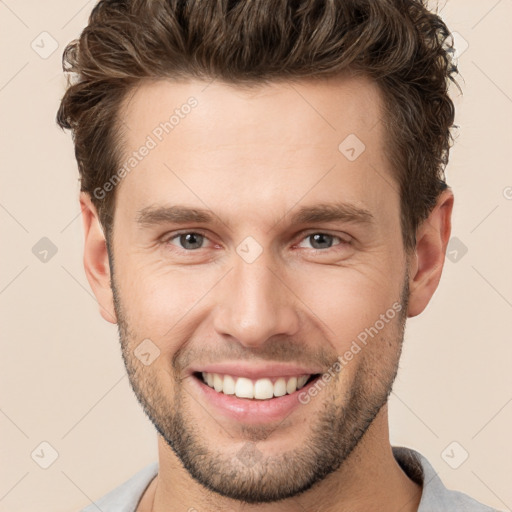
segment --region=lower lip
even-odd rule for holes
[[[191,380],[198,389],[200,396],[226,417],[234,420],[238,422],[254,424],[263,424],[282,420],[303,404],[299,400],[299,395],[305,392],[307,393],[308,389],[315,384],[318,377],[300,389],[290,394],[265,400],[239,398],[234,395],[227,395],[216,391],[203,382],[200,378],[193,376]]]

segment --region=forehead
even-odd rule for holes
[[[216,80],[209,82],[194,80],[173,81],[165,79],[141,82],[126,98],[121,109],[122,124],[128,129],[127,138],[130,146],[135,144],[133,128],[149,134],[158,129],[159,124],[171,120],[173,138],[192,135],[202,147],[217,146],[224,136],[236,141],[259,142],[252,139],[257,131],[258,140],[266,139],[274,144],[317,142],[330,133],[335,141],[348,130],[363,135],[375,125],[381,117],[381,91],[374,82],[364,76],[356,77],[342,76],[334,78],[289,82],[283,81],[266,84],[244,85],[231,84]],[[182,123],[190,111],[193,115],[193,122]],[[193,99],[198,105],[190,109],[185,105]],[[278,133],[278,139],[273,138]]]
[[[141,83],[126,100],[120,112],[124,146],[120,161],[127,171],[119,186],[117,202],[137,211],[157,203],[184,203],[221,210],[228,204],[249,215],[268,210],[278,216],[277,205],[286,210],[299,202],[319,200],[344,200],[368,209],[383,210],[397,204],[397,193],[384,151],[381,95],[377,85],[363,77],[340,77],[321,81],[278,82],[249,88],[218,82],[160,80]],[[247,202],[256,204],[260,207],[251,212]]]

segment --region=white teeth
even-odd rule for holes
[[[231,395],[235,394],[235,381],[232,376],[227,375],[225,377],[224,375],[223,387],[222,392],[225,394]]]
[[[221,392],[228,395],[235,395],[240,398],[245,398],[263,400],[290,394],[303,387],[311,375],[286,378],[282,377],[278,378],[273,384],[270,378],[264,378],[253,381],[247,378],[203,372],[202,374],[203,380],[209,387],[214,388],[216,392]]]
[[[286,388],[288,394],[290,394],[294,392],[297,388],[297,379],[296,377],[292,377],[287,381]]]
[[[303,376],[297,378],[297,388],[299,389],[303,387],[307,381],[309,377],[310,376]]]
[[[213,382],[214,386],[214,389],[218,392],[222,391],[223,389],[223,381],[222,377],[217,374],[214,374]]]
[[[273,397],[274,391],[274,387],[270,379],[263,378],[265,379],[258,379],[254,385],[254,398],[259,399],[268,399]]]
[[[278,378],[275,383],[274,386],[274,396],[277,397],[286,395],[286,380],[283,378]]]
[[[254,398],[254,388],[253,384],[251,380],[246,378],[241,377],[237,379],[235,387],[235,395],[240,398]]]

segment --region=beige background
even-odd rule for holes
[[[0,199],[1,240],[0,295],[2,342],[0,365],[0,511],[51,512],[79,510],[156,459],[156,434],[132,395],[120,355],[116,328],[101,320],[82,268],[82,235],[79,215],[77,170],[70,136],[57,129],[54,119],[65,84],[60,65],[62,49],[81,32],[94,3],[81,0],[47,2],[0,0],[0,28],[2,51],[0,86],[2,165]],[[464,96],[455,98],[460,131],[446,175],[456,197],[453,231],[459,245],[456,261],[447,260],[441,284],[425,314],[408,322],[404,353],[390,405],[392,444],[409,446],[425,454],[448,487],[457,488],[500,510],[512,510],[512,450],[510,440],[512,421],[512,269],[512,175],[510,171],[512,139],[511,0],[449,0],[442,8],[442,16],[459,37],[460,61]],[[57,247],[57,253],[42,263],[32,249],[45,236]],[[49,460],[50,449],[39,444],[45,440],[58,452],[58,459],[46,470],[37,464]],[[456,469],[449,467],[461,462],[466,451],[470,457]],[[59,44],[51,56],[52,44]]]

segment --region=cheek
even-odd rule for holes
[[[296,275],[294,289],[313,315],[319,319],[326,335],[338,354],[342,354],[349,349],[354,340],[365,341],[369,331],[375,336],[375,324],[377,323],[377,335],[382,336],[391,335],[392,326],[396,324],[399,313],[402,277],[399,273],[393,276],[391,272],[378,269],[380,268],[366,266],[364,270],[352,268],[338,268],[320,272],[314,277],[310,273],[302,279]]]
[[[292,291],[287,299],[307,318],[310,325],[314,324],[320,328],[339,354],[344,353],[355,338],[371,326],[399,300],[403,278],[400,258],[392,258],[389,252],[381,248],[373,254],[367,254],[355,263],[336,266],[307,264],[281,269],[281,277]],[[168,345],[173,340],[186,340],[220,302],[216,299],[229,300],[230,294],[225,291],[226,282],[222,282],[223,275],[229,270],[229,266],[210,264],[185,266],[172,268],[160,258],[150,259],[127,253],[116,259],[116,282],[126,320],[132,332],[140,339],[150,338],[170,352],[180,348]],[[388,331],[389,323],[382,333]]]
[[[126,260],[124,265],[116,266],[116,283],[123,308],[123,313],[131,331],[140,337],[153,339],[157,342],[166,339],[166,345],[190,323],[190,318],[197,313],[201,300],[214,286],[219,277],[213,268],[207,272],[197,269],[170,269],[160,264],[155,265],[138,263],[132,263]]]

